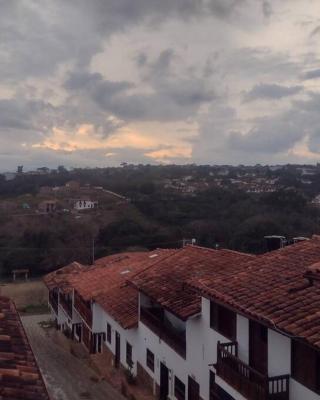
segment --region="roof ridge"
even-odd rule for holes
[[[146,271],[153,267],[157,264],[175,255],[179,252],[185,248],[181,248],[179,249],[172,249],[172,254],[170,250],[169,254],[165,257],[161,258],[157,260],[155,260],[155,262],[147,266],[147,267],[140,271],[130,277],[130,279],[126,280],[127,283],[132,285],[135,286],[132,281],[135,278]],[[171,249],[166,249],[169,250]]]
[[[181,249],[188,248],[193,248],[203,250],[208,250],[212,252],[218,252],[218,250],[216,249],[211,248],[203,246],[191,244],[187,244],[184,248]]]
[[[218,251],[222,252],[220,251],[222,251],[235,254],[243,255],[247,256],[251,258],[254,258],[258,256],[255,254],[248,253],[244,252],[231,249],[222,249]]]

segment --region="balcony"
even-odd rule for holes
[[[154,308],[149,308],[141,307],[140,312],[140,320],[150,329],[162,340],[175,350],[178,354],[184,358],[186,358],[186,335],[185,331],[179,331],[174,328],[169,322],[164,319],[163,314],[160,309]]]
[[[78,293],[75,292],[74,297],[74,306],[77,311],[90,328],[91,326],[92,328],[92,313],[91,309],[90,302],[86,302],[80,297]]]
[[[67,297],[62,294],[60,294],[59,298],[59,302],[62,307],[69,317],[72,319],[72,299],[67,298]]]
[[[49,303],[52,308],[57,315],[58,313],[58,294],[56,292],[50,291],[49,294]]]
[[[215,366],[217,375],[249,400],[289,400],[289,375],[283,375],[271,378],[262,374],[245,363],[238,358],[238,346],[237,342],[234,342],[222,344],[218,342],[217,351],[217,362]]]

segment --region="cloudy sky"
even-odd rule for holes
[[[236,164],[304,162],[320,162],[320,0],[27,0],[0,0],[0,170],[13,170],[18,163],[30,168],[46,165],[52,167],[62,164],[68,166],[98,166],[117,165],[123,161],[135,163],[169,163]]]

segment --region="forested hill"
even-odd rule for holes
[[[142,166],[124,165],[118,168],[92,169],[76,169],[69,171],[62,167],[52,172],[44,168],[30,173],[20,173],[8,180],[8,176],[0,175],[0,266],[2,274],[7,275],[12,269],[29,268],[37,275],[75,260],[90,264],[93,258],[119,251],[160,247],[181,247],[183,239],[196,238],[197,244],[212,247],[218,246],[258,253],[264,251],[263,237],[272,233],[290,238],[297,236],[308,236],[319,232],[320,200],[320,167],[303,165],[238,167],[224,166]],[[96,202],[96,208],[79,210],[74,207],[77,201]],[[48,203],[54,208],[48,210]]]

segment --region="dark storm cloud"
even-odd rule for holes
[[[126,81],[120,82],[116,82],[105,80],[102,75],[98,73],[78,72],[73,72],[75,73],[70,73],[64,85],[65,88],[70,91],[86,91],[98,100],[102,97],[106,96],[111,97],[115,95],[120,92],[125,91],[133,87],[135,84]]]
[[[312,70],[307,72],[303,75],[303,79],[305,80],[308,80],[320,78],[320,69],[314,69],[316,70]]]
[[[278,120],[272,119],[273,120],[266,119],[258,123],[257,126],[244,135],[237,132],[230,133],[228,146],[233,149],[237,149],[248,153],[252,152],[259,153],[280,153],[289,149],[299,140],[302,138],[302,133],[299,128],[293,123],[285,119],[283,121],[280,117]]]
[[[37,100],[31,100],[12,98],[14,99],[4,99],[0,100],[0,128],[3,133],[4,130],[27,131],[34,131],[44,127],[42,125],[50,123],[50,116],[55,109],[48,103]],[[26,133],[29,137],[30,132]]]
[[[244,3],[245,3],[245,0],[209,0],[209,8],[213,14],[214,14],[220,17],[226,17],[230,15],[234,11],[238,8]]]
[[[41,7],[34,1],[4,1],[0,5],[1,9],[0,18],[0,52],[1,56],[0,75],[2,80],[23,79],[30,77],[35,77],[39,78],[55,72],[58,65],[67,61],[74,60],[81,65],[87,65],[91,58],[100,49],[101,40],[94,27],[93,21],[88,20],[84,23],[85,16],[80,8],[71,7],[69,2],[62,3],[43,0]]]
[[[286,34],[287,25],[293,23],[301,8],[294,5],[299,1],[281,0],[42,0],[0,0],[0,147],[5,158],[5,168],[10,165],[9,158],[15,163],[24,156],[28,165],[46,164],[89,165],[123,161],[147,162],[150,158],[145,155],[145,151],[130,148],[116,149],[116,155],[105,156],[105,150],[79,150],[71,152],[43,148],[44,142],[56,144],[54,127],[63,132],[61,141],[77,140],[76,135],[82,125],[89,125],[88,142],[107,137],[121,128],[137,128],[150,131],[150,137],[159,131],[159,124],[183,128],[187,122],[200,127],[199,137],[193,140],[195,160],[202,162],[205,154],[216,153],[221,161],[232,162],[237,152],[247,159],[287,151],[300,140],[307,137],[310,148],[319,149],[319,102],[317,96],[303,91],[296,81],[320,78],[320,70],[315,70],[319,55],[301,47],[307,31],[300,36],[297,28],[297,46],[290,44],[290,37],[274,46],[270,40],[270,36]],[[287,101],[277,105],[286,106],[285,112],[269,107],[269,102],[253,104],[248,102],[259,99],[275,100],[283,98]],[[308,34],[314,26],[308,41],[318,38],[320,23],[309,15]],[[172,128],[173,143],[179,143],[181,133]],[[303,94],[304,101],[288,103]],[[255,114],[259,106],[259,116],[265,112],[266,117],[258,119]],[[277,84],[257,84],[260,82],[277,82]],[[246,101],[241,103],[244,92]],[[307,71],[302,77],[301,71]]]
[[[276,84],[258,84],[253,87],[249,92],[245,93],[244,100],[248,102],[253,101],[259,99],[269,99],[273,100],[280,99],[294,95],[301,92],[303,90],[303,86],[293,86],[289,87]]]
[[[147,92],[140,91],[131,81],[114,82],[104,79],[101,74],[83,72],[70,74],[64,85],[74,98],[88,97],[100,107],[100,109],[126,121],[134,120],[149,121],[181,120],[192,116],[202,104],[208,103],[214,99],[214,92],[208,85],[206,80],[196,77],[177,77],[172,70],[172,63],[176,56],[171,48],[162,51],[156,59],[149,62],[144,60],[141,72],[152,90]],[[132,94],[131,89],[135,89]]]
[[[319,145],[319,136],[320,116],[319,112],[320,106],[320,95],[312,92],[307,100],[294,101],[289,109],[277,115],[270,116],[263,118],[257,118],[254,122],[254,127],[249,131],[244,133],[236,132],[230,133],[228,141],[228,147],[236,150],[238,149],[249,154],[252,152],[259,153],[274,154],[288,151],[293,148],[295,144],[307,137],[308,141],[309,150],[316,153],[320,150]]]
[[[221,54],[219,63],[223,63],[221,69],[223,74],[226,76],[230,73],[237,74],[238,78],[245,77],[252,77],[250,78],[257,81],[265,80],[267,76],[274,80],[288,79],[288,77],[296,78],[300,73],[303,66],[303,60],[292,59],[286,52],[276,52],[267,47],[241,47],[229,52],[227,51]]]
[[[198,18],[209,14],[214,15],[218,18],[230,15],[232,11],[244,3],[244,0],[123,0],[54,0],[43,0],[41,4],[34,0],[1,0],[0,27],[0,52],[1,56],[0,73],[1,79],[13,79],[14,77],[39,76],[53,73],[59,64],[72,60],[82,66],[87,66],[93,55],[100,51],[104,40],[114,33],[123,32],[139,24],[158,24],[162,21],[172,18],[184,19],[189,18]]]
[[[89,2],[85,0],[54,1],[43,0],[40,7],[35,0],[8,1],[2,0],[0,4],[1,9],[0,18],[0,53],[1,57],[0,74],[2,80],[34,76],[40,77],[53,73],[60,64],[72,60],[81,66],[87,66],[93,56],[101,50],[104,41],[112,34],[124,31],[137,24],[144,23],[158,22],[172,17],[181,18],[195,18],[207,12],[206,1],[195,0],[93,0]]]
[[[270,18],[270,17],[273,13],[271,3],[268,1],[264,0],[262,3],[262,8],[263,14],[266,18]]]
[[[319,34],[320,34],[320,26],[316,26],[318,27],[314,28],[310,34],[310,37],[313,37]]]
[[[94,12],[99,22],[98,28],[108,30],[125,26],[126,23],[136,23],[146,19],[150,21],[158,20],[170,17],[187,18],[193,18],[205,15],[210,13],[218,17],[225,17],[231,14],[236,9],[246,2],[243,0],[153,0],[107,0],[92,0],[89,7],[91,12]],[[81,3],[86,7],[88,3],[83,0]],[[79,4],[79,0],[75,3]]]
[[[167,82],[163,84],[162,88],[152,93],[138,93],[130,94],[125,90],[131,87],[129,83],[125,82],[111,82],[104,80],[98,83],[95,81],[94,85],[88,87],[88,83],[85,85],[87,94],[101,109],[114,115],[123,120],[141,120],[147,121],[156,120],[160,121],[169,120],[179,120],[191,116],[203,104],[213,99],[213,93],[205,87],[204,82],[196,79],[192,81],[181,79],[176,82]],[[81,92],[80,96],[84,95]]]

